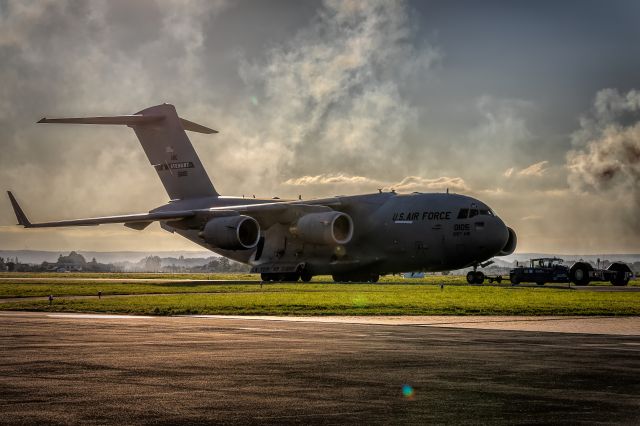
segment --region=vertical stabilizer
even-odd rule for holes
[[[163,104],[140,111],[135,115],[150,116],[163,116],[164,119],[155,123],[139,125],[135,124],[129,125],[135,132],[150,162],[156,170],[168,194],[171,199],[185,199],[218,195],[184,130],[183,121],[178,116],[174,106],[169,104]]]
[[[171,199],[186,199],[213,196],[218,195],[184,130],[209,134],[218,132],[206,127],[179,117],[174,106],[169,104],[162,104],[145,109],[133,115],[95,117],[42,119],[38,123],[99,124],[124,125],[131,127],[135,132],[151,164],[156,170],[168,194]]]

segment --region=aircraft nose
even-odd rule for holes
[[[490,221],[487,236],[487,246],[491,251],[493,256],[494,255],[502,251],[507,244],[509,240],[509,231],[507,226],[500,218],[496,216]]]

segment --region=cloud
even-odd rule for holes
[[[416,176],[409,176],[391,187],[397,190],[407,192],[414,191],[437,190],[442,190],[449,189],[453,191],[469,191],[470,189],[462,178],[458,177],[441,177],[433,179],[424,178]]]
[[[220,130],[217,136],[188,134],[220,193],[313,197],[393,188],[400,192],[449,190],[474,194],[492,204],[517,230],[524,247],[535,247],[557,237],[562,247],[582,247],[588,227],[596,251],[605,240],[618,247],[638,249],[628,225],[603,228],[599,217],[633,220],[635,169],[629,161],[634,148],[639,92],[600,91],[570,141],[565,118],[574,116],[579,101],[546,106],[536,90],[509,79],[517,74],[492,68],[481,51],[450,43],[452,36],[437,36],[440,23],[405,1],[343,1],[271,3],[244,1],[115,0],[109,1],[44,0],[36,2],[0,0],[0,180],[6,189],[13,189],[34,221],[146,211],[168,200],[131,129],[103,126],[54,126],[34,124],[42,116],[125,114],[162,102],[174,103],[183,117]],[[153,227],[140,234],[123,228],[118,236],[107,227],[11,233],[0,227],[0,239],[5,247],[96,249],[166,245],[193,249],[193,244]],[[0,201],[0,225],[16,223],[7,197]],[[572,145],[574,153],[570,167],[558,167],[557,161]],[[518,174],[545,157],[550,161],[531,175]],[[521,219],[552,214],[556,223]],[[453,52],[445,52],[431,40],[439,40]],[[580,202],[586,192],[590,197],[588,205]],[[599,175],[613,175],[606,183]],[[568,172],[572,190],[566,190]]]
[[[402,2],[376,1],[326,1],[311,25],[297,33],[290,41],[267,51],[265,60],[244,60],[239,72],[256,101],[251,109],[240,113],[244,125],[237,128],[243,133],[233,135],[238,144],[251,147],[249,155],[264,169],[260,175],[275,184],[280,176],[290,177],[323,173],[364,175],[374,169],[388,175],[395,164],[400,170],[407,155],[403,141],[406,130],[417,122],[416,110],[401,94],[403,81],[422,78],[439,56],[438,51],[427,45],[414,45],[409,42],[412,32],[406,4]]]
[[[337,185],[351,189],[364,189],[370,191],[377,189],[389,190],[393,189],[399,192],[417,192],[438,190],[467,191],[470,189],[461,177],[451,177],[427,178],[416,176],[408,176],[397,182],[382,181],[377,179],[373,179],[362,176],[358,176],[342,174],[322,174],[313,176],[304,176],[297,178],[290,178],[283,183],[286,185],[306,187],[316,185]]]
[[[540,176],[544,175],[547,170],[545,167],[549,162],[545,160],[531,165],[519,171],[518,174],[520,176]]]
[[[619,213],[636,231],[640,231],[640,221],[637,216],[640,209],[640,92],[633,90],[621,95],[617,90],[605,89],[597,93],[591,115],[581,118],[581,128],[572,135],[574,144],[576,148],[568,152],[566,165],[569,171],[568,181],[572,189],[578,192],[602,196],[618,207]]]
[[[516,177],[530,177],[534,176],[539,177],[545,175],[548,170],[547,166],[549,162],[545,160],[530,165],[522,169],[518,170],[514,167],[508,168],[502,175],[507,178]]]
[[[297,178],[290,178],[283,183],[286,185],[300,186],[315,185],[340,184],[371,184],[376,185],[377,181],[361,176],[352,176],[341,174],[329,174],[327,175],[304,176]]]

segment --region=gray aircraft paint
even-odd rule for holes
[[[388,192],[351,196],[340,196],[323,199],[287,201],[218,196],[184,130],[211,133],[216,131],[178,117],[174,105],[164,104],[145,109],[134,115],[110,117],[43,119],[42,123],[117,124],[133,127],[151,164],[156,170],[171,200],[168,204],[143,214],[67,220],[43,223],[31,223],[18,204],[13,195],[9,193],[19,224],[28,227],[86,226],[107,223],[122,223],[133,229],[141,230],[154,221],[159,221],[163,229],[176,233],[212,251],[240,262],[251,264],[255,272],[270,273],[299,271],[303,270],[310,274],[384,274],[411,270],[444,271],[479,264],[494,256],[512,254],[516,245],[516,234],[481,201],[463,195],[444,193],[423,193],[399,194]],[[260,227],[260,243],[248,249],[223,249],[203,239],[203,230],[209,221],[223,217],[236,217],[241,215],[255,219]],[[298,236],[294,228],[301,218],[311,214],[324,217],[340,211],[351,218],[353,235],[346,244],[312,243]],[[462,208],[485,213],[469,218],[457,218]],[[317,226],[329,226],[325,222]]]

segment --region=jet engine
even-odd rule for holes
[[[515,232],[512,228],[508,227],[508,231],[509,235],[507,242],[503,248],[498,255],[499,256],[504,256],[512,254],[515,250],[517,245],[517,236]]]
[[[290,227],[290,232],[302,240],[309,243],[325,245],[340,245],[348,243],[351,239],[353,235],[353,223],[350,216],[341,212],[333,211],[322,213],[313,213],[307,214],[298,219],[296,223]]]
[[[260,227],[258,223],[253,217],[242,215],[233,216],[214,218],[208,221],[200,235],[206,242],[216,247],[227,250],[240,250],[251,249],[257,245],[260,235]]]

